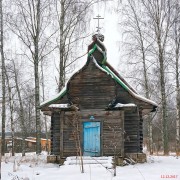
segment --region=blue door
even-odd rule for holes
[[[84,122],[84,155],[87,156],[100,156],[100,122]]]

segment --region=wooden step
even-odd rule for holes
[[[91,164],[100,164],[106,167],[112,167],[112,157],[97,157],[83,156],[82,159],[83,159],[83,163],[84,165]],[[64,165],[77,165],[81,164],[80,157],[73,156],[71,157],[67,157],[65,163],[64,161]]]

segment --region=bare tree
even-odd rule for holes
[[[1,148],[0,150],[0,180],[1,180],[1,167],[2,157]],[[2,145],[1,144],[0,142],[0,149]]]
[[[180,50],[180,17],[180,6],[179,1],[176,1],[175,11],[174,15],[173,13],[175,19],[173,29],[173,39],[175,46],[175,50],[174,48],[175,54],[175,67],[176,91],[176,151],[177,157],[180,152],[180,81],[180,77],[179,73],[180,69],[179,70],[180,62],[179,64]]]
[[[87,26],[88,26],[89,20],[88,13],[90,16],[89,11],[90,11],[93,4],[103,1],[107,1],[105,0],[92,0],[88,1],[72,0],[55,0],[56,12],[59,30],[59,36],[57,40],[57,45],[60,57],[58,70],[59,70],[58,91],[59,91],[65,86],[66,76],[66,72],[68,71],[67,64],[71,61],[72,57],[76,57],[77,55],[77,47],[76,47],[78,42],[88,36],[90,35],[86,34],[85,34]]]
[[[3,13],[3,2],[4,1],[0,0],[0,32],[1,34],[0,39],[0,43],[1,59],[1,68],[2,84],[2,130],[1,147],[1,154],[4,155],[5,151],[5,128],[6,112],[6,99],[5,95],[6,97],[5,80],[5,64],[4,47],[4,23],[3,16],[4,18]]]
[[[45,100],[45,85],[44,76],[43,61],[41,61],[41,77],[42,91],[42,96],[44,102]],[[47,121],[47,117],[48,116],[44,115],[44,123],[45,127],[46,141],[46,150],[49,154],[49,143],[48,138],[49,140],[48,135],[48,130]]]
[[[35,103],[36,125],[36,153],[40,153],[41,151],[40,139],[41,135],[40,116],[40,111],[39,107],[40,103],[40,95],[39,72],[39,62],[51,52],[52,50],[51,48],[47,48],[50,39],[53,35],[54,33],[46,37],[44,33],[51,21],[50,17],[50,10],[49,5],[50,1],[32,0],[25,0],[27,1],[19,0],[15,0],[17,1],[13,1],[14,6],[12,6],[12,9],[16,10],[14,14],[11,14],[9,11],[9,16],[8,20],[9,26],[13,32],[14,33],[16,34],[21,41],[29,51],[24,53],[23,56],[27,58],[33,63],[34,71],[35,97]]]
[[[132,75],[132,79],[137,83],[135,84],[140,83],[141,87],[143,88],[142,90],[145,95],[145,97],[149,99],[150,98],[152,94],[152,90],[150,80],[150,67],[154,65],[152,64],[155,62],[150,62],[149,59],[150,49],[152,49],[153,42],[150,39],[147,32],[148,30],[146,26],[146,21],[144,18],[144,13],[143,9],[139,6],[139,2],[134,1],[132,0],[128,0],[123,11],[123,15],[125,18],[121,24],[124,27],[125,41],[123,44],[125,45],[127,53],[127,57],[129,58],[128,63],[129,65],[133,66],[134,71],[133,72],[137,75],[135,76]],[[153,152],[153,147],[152,126],[152,119],[150,115],[145,119],[147,120],[148,130],[148,149],[151,155]],[[138,77],[138,82],[137,80]]]
[[[13,67],[14,73],[15,87],[16,87],[18,99],[20,108],[20,121],[22,136],[22,156],[25,156],[25,143],[26,133],[25,122],[24,111],[22,99],[20,90],[19,86],[18,77],[18,72],[16,68],[14,60],[12,60]]]
[[[108,148],[110,148],[113,153],[114,158],[113,161],[113,168],[114,170],[113,175],[116,176],[117,166],[118,162],[118,158],[119,156],[123,157],[123,153],[121,149],[121,151],[119,151],[120,147],[120,144],[122,144],[122,142],[120,142],[120,139],[122,139],[122,134],[124,133],[122,129],[117,126],[113,125],[112,126],[108,126],[108,127],[111,132],[113,136],[113,138],[108,146]]]
[[[9,104],[10,113],[11,129],[11,133],[12,149],[12,155],[13,157],[15,153],[14,146],[15,131],[14,124],[14,116],[13,118],[14,114],[14,97],[15,93],[14,95],[12,91],[13,88],[10,83],[9,76],[6,69],[5,68],[6,76],[7,86],[8,90],[8,94]]]
[[[162,136],[163,142],[164,154],[167,155],[169,151],[168,144],[168,133],[167,112],[167,99],[165,79],[166,79],[165,75],[166,63],[166,52],[167,52],[166,48],[168,44],[169,31],[173,24],[173,21],[171,17],[171,13],[173,12],[174,2],[175,1],[165,0],[142,0],[142,3],[146,10],[147,14],[146,14],[149,21],[149,27],[153,33],[154,35],[154,39],[156,43],[157,52],[156,57],[158,61],[159,70],[160,82],[161,103],[162,107],[162,114],[163,134],[163,138]]]
[[[23,102],[24,114],[26,120],[25,123],[27,135],[31,135],[35,133],[36,126],[35,107],[34,109],[35,103],[35,99],[34,88],[32,84],[32,81],[28,81],[28,83],[25,83],[23,87],[21,87],[22,95]],[[22,82],[21,83],[22,85]],[[19,113],[19,110],[18,111]]]
[[[160,107],[159,109],[161,113],[156,116],[161,121],[162,127],[158,126],[159,130],[162,131],[162,135],[164,154],[168,154],[169,151],[168,146],[168,128],[171,123],[171,119],[167,115],[171,113],[169,107],[174,103],[170,103],[171,95],[175,92],[172,88],[172,84],[169,83],[170,77],[167,76],[170,72],[170,58],[172,51],[170,42],[172,42],[170,39],[170,33],[174,24],[174,13],[176,5],[175,0],[142,0],[138,1],[128,0],[128,3],[124,3],[127,11],[123,10],[121,11],[126,15],[125,24],[126,30],[124,34],[127,40],[126,47],[132,51],[128,51],[131,65],[133,65],[133,69],[138,69],[138,71],[132,71],[136,73],[136,75],[131,77],[136,80],[135,81],[139,83],[138,87],[143,87],[142,90],[144,91],[147,98],[155,97],[159,101]],[[152,127],[156,122],[152,123],[152,118],[148,116],[149,130],[149,143],[150,153],[152,153],[152,131],[153,131]]]
[[[79,110],[78,105],[72,105],[73,110],[74,110],[73,114],[72,125],[74,129],[73,132],[75,143],[76,143],[77,155],[80,156],[80,163],[81,169],[81,173],[84,173],[84,170],[83,157],[82,158],[83,155],[81,143],[80,127],[80,121]]]

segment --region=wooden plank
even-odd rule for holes
[[[123,132],[124,126],[123,124],[124,120],[124,112],[122,111],[108,111],[110,112],[106,112],[105,120],[103,122],[103,151],[104,151],[103,155],[114,155],[115,145],[116,147],[117,154],[118,153],[123,154],[124,144],[124,136]],[[116,141],[117,139],[117,143]]]
[[[114,99],[116,92],[116,83],[112,77],[108,76],[107,75],[107,74],[103,72],[96,67],[93,62],[90,62],[88,66],[82,71],[74,76],[69,83],[68,86],[69,91],[68,92],[69,99],[73,102],[75,98],[79,97],[80,101],[79,106],[83,109],[98,109],[103,108],[103,109]]]
[[[125,112],[125,116],[124,129],[126,133],[125,134],[125,140],[124,145],[125,153],[133,152],[138,153],[140,148],[139,139],[139,124],[140,120],[139,115],[137,110],[134,112],[130,112],[132,111]]]
[[[51,154],[53,154],[53,115],[52,113],[51,120],[51,126],[50,130],[51,136]]]
[[[64,122],[63,124],[64,120],[64,113],[66,113],[62,111],[60,114],[60,156],[63,157],[63,153],[64,149],[63,147],[63,143],[64,137],[63,139],[64,135],[63,131],[64,129]]]
[[[60,142],[59,129],[59,124],[58,126],[59,122],[59,113],[55,112],[54,111],[52,118],[53,121],[52,122],[51,127],[52,125],[51,129],[51,133],[52,147],[52,154],[58,155],[59,153],[58,154],[56,153],[58,148],[58,151],[60,151],[59,148],[60,144],[59,140]]]

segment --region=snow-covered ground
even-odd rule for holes
[[[148,160],[147,163],[141,164],[130,165],[122,167],[117,167],[117,176],[113,178],[113,170],[106,168],[99,164],[84,165],[85,173],[80,173],[80,165],[68,165],[68,163],[65,165],[59,166],[56,164],[46,164],[46,156],[42,155],[38,157],[31,154],[23,158],[19,157],[20,156],[16,157],[16,163],[18,168],[16,172],[13,172],[13,164],[14,158],[12,157],[4,159],[6,162],[2,162],[2,180],[150,180],[169,179],[173,179],[180,180],[180,156],[178,159],[174,156],[148,156]]]

